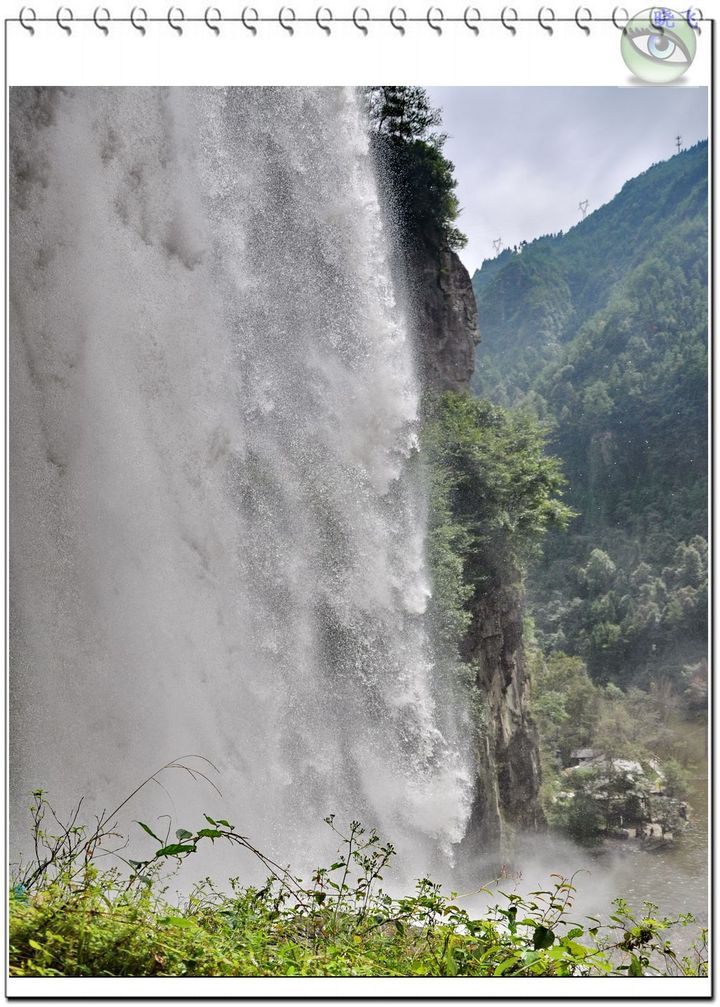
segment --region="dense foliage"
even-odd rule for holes
[[[531,578],[529,595],[540,638],[548,654],[555,648],[583,658],[594,681],[644,685],[670,678],[677,692],[698,708],[707,630],[707,148],[704,142],[628,182],[618,196],[565,235],[547,236],[485,263],[474,279],[482,339],[474,388],[487,396],[531,411],[553,427],[548,449],[561,457],[568,481],[567,502],[579,513],[568,536],[553,536]]]
[[[10,899],[9,963],[11,976],[466,976],[706,975],[707,957],[703,931],[690,953],[682,957],[671,948],[668,930],[691,923],[692,917],[665,918],[648,902],[639,917],[620,899],[608,924],[592,919],[579,924],[572,921],[573,881],[555,877],[545,890],[522,895],[483,888],[487,895],[504,900],[478,919],[461,907],[462,897],[452,892],[449,898],[428,878],[420,879],[412,896],[392,897],[379,886],[396,850],[354,821],[344,833],[335,826],[333,815],[325,819],[341,841],[335,863],[316,870],[308,884],[267,857],[229,822],[207,816],[202,827],[159,836],[152,826],[139,822],[151,851],[144,860],[125,860],[116,826],[103,816],[95,829],[85,830],[74,815],[69,823],[58,822],[41,792],[36,792],[33,810],[36,859],[15,874]],[[267,871],[268,879],[261,887],[245,886],[236,878],[222,891],[206,879],[176,905],[165,900],[163,878],[171,864],[180,865],[203,844],[226,843],[253,853]],[[109,854],[126,866],[102,867]],[[45,817],[53,817],[52,835],[45,827]]]
[[[677,751],[675,723],[678,711],[673,705],[669,684],[652,686],[648,692],[634,687],[624,690],[611,683],[601,687],[592,681],[582,660],[556,651],[545,660],[535,652],[533,661],[532,708],[540,730],[546,775],[551,778],[557,770],[569,767],[573,750],[589,748],[603,756],[648,761],[659,755],[681,792],[684,778],[674,755]]]
[[[500,583],[509,583],[519,576],[531,558],[537,555],[547,528],[565,526],[573,513],[560,500],[564,483],[557,461],[544,453],[545,428],[529,416],[511,412],[466,393],[449,392],[428,398],[422,437],[432,485],[429,537],[429,559],[433,573],[435,603],[451,614],[448,637],[457,640],[457,632],[468,624],[468,604]]]
[[[532,672],[531,707],[541,738],[540,752],[543,781],[541,799],[547,821],[583,842],[596,843],[636,819],[638,824],[656,820],[672,835],[686,825],[679,806],[687,798],[690,779],[688,768],[703,761],[702,740],[706,726],[699,722],[695,728],[687,722],[687,712],[678,706],[671,681],[653,682],[647,691],[631,686],[624,690],[611,682],[603,686],[593,682],[582,659],[555,650],[546,658],[539,648],[531,619],[526,628],[526,645]],[[586,766],[578,766],[578,752],[587,760]],[[640,797],[640,809],[633,803]]]
[[[596,681],[650,685],[667,679],[673,683],[677,695],[690,713],[700,710],[707,704],[707,662],[706,657],[708,556],[706,539],[696,535],[688,542],[681,542],[669,550],[645,552],[651,563],[642,558],[641,545],[616,537],[613,541],[617,564],[604,549],[592,548],[584,565],[561,557],[537,572],[533,597],[533,611],[541,628],[539,635],[548,653],[554,648],[582,655]],[[581,537],[575,548],[591,548],[585,536]],[[562,551],[555,545],[555,556]]]
[[[440,124],[440,112],[430,107],[425,91],[418,87],[378,86],[365,88],[374,151],[383,174],[384,190],[389,196],[389,207],[397,220],[403,243],[408,253],[420,248],[431,254],[446,249],[457,249],[464,246],[467,240],[455,225],[459,210],[453,164],[443,155],[442,150],[446,137],[435,130]]]

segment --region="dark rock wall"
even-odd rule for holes
[[[468,843],[472,846],[478,838],[499,837],[499,847],[510,849],[513,832],[518,828],[533,829],[542,823],[539,801],[540,773],[537,732],[528,712],[528,677],[523,645],[523,597],[520,579],[509,570],[507,579],[474,601],[472,624],[464,642],[463,655],[476,669],[476,683],[485,711],[479,744],[477,786]]]
[[[477,310],[471,282],[468,272],[454,251],[440,251],[432,257],[420,257],[415,272],[415,319],[420,341],[419,351],[421,372],[427,386],[444,390],[467,390],[474,369],[475,349],[479,339],[477,324]]]

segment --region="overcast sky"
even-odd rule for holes
[[[686,147],[707,136],[707,92],[705,88],[685,87],[594,88],[496,87],[428,88],[432,104],[443,109],[443,129],[449,136],[444,152],[455,165],[458,195],[463,210],[458,225],[468,236],[468,245],[459,254],[472,274],[484,259],[495,255],[491,241],[501,236],[504,247],[573,226],[581,217],[577,204],[587,198],[590,213],[616,195],[625,181],[676,152],[675,137],[679,132]]]

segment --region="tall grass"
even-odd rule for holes
[[[137,822],[155,848],[141,861],[125,858],[127,841],[115,824],[117,814],[140,789],[169,769],[182,769],[197,778],[210,778],[189,756],[171,762],[146,780],[109,814],[97,815],[93,828],[80,823],[81,801],[64,823],[58,818],[42,791],[35,791],[32,813],[33,854],[28,863],[14,867],[10,895],[10,971],[13,976],[523,976],[707,975],[706,932],[701,930],[690,953],[680,957],[668,940],[673,929],[695,922],[689,914],[668,919],[649,902],[638,917],[621,898],[607,924],[593,918],[573,921],[574,880],[552,875],[547,887],[524,898],[513,892],[495,892],[505,900],[479,919],[468,915],[457,892],[446,895],[427,877],[417,881],[414,892],[403,898],[392,897],[382,889],[383,873],[395,855],[394,847],[356,821],[341,830],[331,814],[325,821],[338,840],[338,854],[330,866],[317,868],[307,882],[263,853],[229,821],[207,817],[197,829],[178,829],[161,837],[147,823]],[[209,879],[195,885],[189,896],[173,903],[166,900],[166,873],[196,853],[200,845],[218,842],[249,851],[262,865],[268,876],[262,887],[246,886],[236,877],[221,889]]]

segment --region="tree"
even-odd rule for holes
[[[454,226],[460,210],[455,191],[454,165],[441,153],[446,136],[434,130],[441,124],[440,111],[431,107],[426,92],[420,87],[370,87],[365,89],[366,104],[372,132],[373,146],[379,166],[383,192],[392,214],[398,220],[403,246],[410,257],[422,248],[435,255],[439,251],[464,247],[467,238]]]
[[[704,660],[694,664],[684,666],[682,670],[682,680],[687,683],[683,695],[688,708],[695,713],[707,714],[708,704],[708,662]]]
[[[418,87],[388,86],[372,86],[365,89],[368,111],[371,121],[378,133],[397,139],[405,141],[419,140],[431,142],[440,147],[444,141],[444,136],[430,132],[442,123],[440,110],[431,108],[425,89]]]
[[[558,758],[561,766],[569,765],[572,751],[579,748],[591,746],[595,735],[599,713],[599,693],[589,677],[585,664],[580,658],[569,656],[561,652],[553,652],[537,669],[532,682],[532,709],[547,756],[552,760]]]
[[[545,429],[529,416],[511,413],[467,394],[446,392],[430,405],[423,438],[431,463],[441,473],[452,519],[463,531],[461,538],[465,583],[472,586],[474,592],[483,592],[499,581],[518,576],[531,557],[536,555],[549,527],[563,527],[573,514],[560,499],[564,482],[557,460],[544,454]]]
[[[613,582],[616,572],[616,566],[607,553],[597,548],[592,550],[584,572],[587,585],[592,594],[598,594],[607,590]]]

